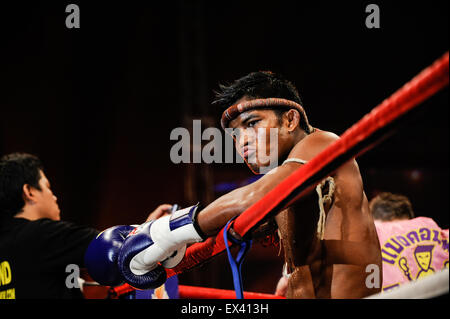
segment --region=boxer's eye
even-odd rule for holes
[[[255,127],[253,126],[261,120],[252,120],[248,122],[247,123],[247,127]]]

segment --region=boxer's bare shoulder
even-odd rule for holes
[[[287,158],[300,158],[307,161],[313,158],[330,144],[339,139],[339,136],[331,132],[318,130],[316,129],[312,134],[307,135],[296,144],[292,149]]]

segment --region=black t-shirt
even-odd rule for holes
[[[13,218],[6,220],[0,220],[0,299],[13,298],[19,299],[52,298],[82,298],[81,290],[77,288],[67,287],[66,280],[69,275],[73,275],[76,271],[73,265],[83,268],[84,262],[84,254],[90,242],[99,232],[94,229],[76,225],[68,222],[43,219],[32,221],[21,218]]]

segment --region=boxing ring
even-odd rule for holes
[[[232,223],[233,230],[243,238],[249,238],[253,230],[268,218],[276,214],[296,201],[310,191],[321,181],[350,159],[360,156],[394,133],[397,128],[414,114],[420,104],[448,85],[449,79],[449,54],[447,51],[443,56],[421,72],[342,134],[340,138],[329,146],[309,162],[302,166],[282,181],[259,201],[255,203],[235,219]],[[201,243],[191,245],[186,251],[185,257],[179,265],[172,269],[166,269],[168,278],[187,271],[225,251],[226,247],[224,239],[225,226],[216,237],[212,237]],[[180,298],[233,298],[235,291],[187,286],[180,286]],[[379,294],[373,298],[410,298],[411,292],[417,289],[417,282],[413,282],[408,286],[402,287],[391,297],[392,292]],[[420,287],[426,291],[432,289],[432,284],[438,282],[430,278],[425,278],[419,281]],[[126,284],[121,286],[112,288],[114,293],[119,296],[135,289]],[[279,296],[245,292],[244,297],[253,299],[262,298],[279,298]],[[429,277],[441,276],[438,281],[446,275],[446,290],[448,294],[448,270]],[[228,242],[229,247],[236,245],[232,242]],[[445,293],[445,287],[441,286],[441,292]],[[431,295],[423,293],[425,299]]]

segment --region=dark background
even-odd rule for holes
[[[184,206],[200,201],[206,204],[233,186],[246,184],[251,174],[244,164],[173,164],[168,154],[175,143],[168,138],[175,127],[190,127],[193,119],[202,119],[203,128],[219,125],[220,112],[210,105],[219,83],[230,82],[252,71],[269,70],[281,73],[298,87],[312,126],[340,134],[423,69],[448,50],[448,1],[421,2],[377,1],[381,15],[381,29],[368,29],[365,25],[367,1],[326,2],[320,1],[202,1],[134,2],[64,1],[49,3],[35,2],[3,5],[0,9],[0,155],[18,151],[37,154],[42,160],[62,211],[63,219],[103,229],[114,224],[142,223],[149,212],[162,203],[177,203]],[[411,199],[416,215],[432,217],[442,228],[448,228],[449,161],[448,132],[449,121],[448,88],[426,101],[422,110],[395,135],[358,159],[368,199],[380,191],[402,193]],[[272,292],[281,273],[282,260],[275,247],[254,246],[243,268],[245,290]],[[232,289],[231,277],[225,257],[221,257],[196,271],[179,276],[181,283]],[[78,3],[81,13],[81,29],[69,29],[65,27],[66,4]]]

